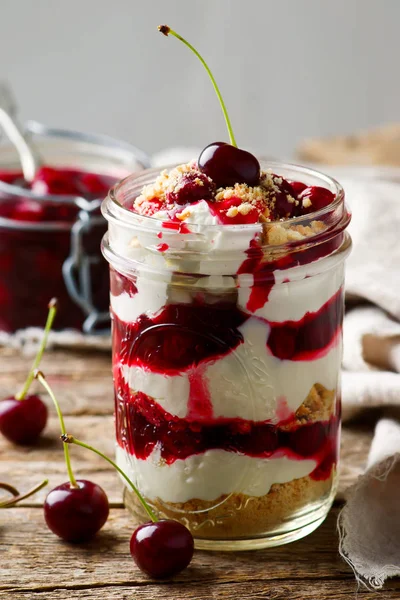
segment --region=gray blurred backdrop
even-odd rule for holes
[[[167,23],[192,42],[208,61],[223,92],[239,144],[276,157],[289,157],[297,143],[305,137],[349,132],[400,119],[400,0],[11,0],[0,0],[0,77],[8,79],[18,95],[22,117],[39,120],[48,124],[107,134],[129,140],[151,153],[173,144],[203,146],[212,141],[227,139],[223,118],[213,90],[205,72],[194,56],[174,38],[166,38],[156,31],[157,24]]]

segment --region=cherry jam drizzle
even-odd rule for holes
[[[340,333],[344,307],[343,290],[341,289],[315,313],[308,312],[300,321],[288,321],[280,323],[268,322],[271,328],[266,344],[274,356],[283,360],[312,360],[321,357],[325,351],[335,344],[337,337]]]
[[[213,304],[205,304],[198,300],[190,304],[168,304],[153,318],[143,314],[133,323],[126,323],[114,315],[113,321],[114,349],[121,363],[142,366],[149,371],[174,375],[198,365],[204,361],[213,361],[227,355],[245,340],[239,328],[250,318],[255,318],[270,325],[270,331],[265,344],[274,357],[284,360],[314,360],[320,357],[334,345],[340,332],[343,315],[343,293],[342,288],[316,312],[307,312],[300,321],[270,322],[258,317],[251,316],[237,308],[236,304],[225,302],[217,302]],[[127,278],[115,277],[111,288],[115,290],[119,282]]]
[[[140,392],[133,394],[120,378],[116,400],[116,427],[118,444],[131,454],[142,460],[147,459],[157,445],[162,459],[168,464],[214,449],[219,449],[258,458],[275,458],[285,456],[294,460],[313,459],[317,464],[311,476],[315,479],[326,479],[330,474],[332,467],[337,461],[337,439],[340,422],[338,416],[332,416],[329,420],[316,422],[299,426],[293,423],[293,427],[286,429],[268,422],[257,422],[236,418],[223,418],[213,419],[209,422],[199,421],[189,421],[176,417],[165,411],[150,397]]]
[[[263,250],[256,239],[251,240],[249,248],[245,251],[247,257],[243,262],[238,271],[238,275],[243,274],[252,274],[254,279],[249,298],[246,307],[250,312],[254,312],[263,307],[268,300],[270,292],[275,283],[274,270],[283,270],[313,262],[330,254],[340,247],[343,241],[343,232],[330,239],[324,239],[324,235],[321,235],[321,243],[306,249],[292,252],[277,260],[265,262]]]
[[[167,304],[158,315],[153,318],[143,314],[133,323],[126,323],[114,315],[113,322],[114,350],[122,363],[132,365],[143,365],[151,371],[173,375],[207,360],[216,359],[228,353],[243,342],[243,336],[238,328],[248,319],[248,315],[238,309],[234,303],[218,302],[214,304],[205,304],[195,300],[190,304]]]

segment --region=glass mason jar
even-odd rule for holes
[[[326,187],[336,195],[333,204],[317,212],[286,221],[247,225],[210,225],[167,223],[129,211],[142,186],[153,182],[158,171],[152,170],[125,179],[111,190],[101,209],[110,226],[103,240],[103,253],[110,264],[117,460],[160,516],[179,520],[191,530],[198,548],[226,550],[262,548],[292,541],[312,532],[326,517],[336,492],[340,428],[340,372],[342,341],[344,261],[352,244],[345,230],[350,219],[339,183],[315,171],[296,166],[269,162],[261,165],[286,179]],[[125,489],[125,503],[139,519],[145,519],[133,494]]]
[[[9,333],[32,326],[42,327],[46,318],[48,301],[55,296],[59,299],[60,309],[54,329],[74,328],[91,334],[109,328],[109,293],[108,272],[100,251],[100,242],[107,225],[100,213],[101,201],[114,183],[133,171],[141,171],[149,165],[146,156],[133,146],[107,137],[51,128],[30,121],[26,126],[46,166],[70,170],[65,175],[79,171],[91,178],[86,181],[93,191],[89,197],[59,194],[55,195],[39,194],[14,183],[15,175],[21,168],[15,148],[8,144],[0,144],[0,330]]]

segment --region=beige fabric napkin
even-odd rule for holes
[[[343,420],[353,418],[367,407],[390,405],[400,405],[400,321],[400,169],[385,169],[343,168],[328,169],[343,184],[352,213],[352,221],[349,228],[353,241],[353,248],[346,267],[346,314],[344,324],[343,392]]]
[[[400,407],[400,171],[376,168],[367,173],[364,169],[344,168],[333,171],[344,187],[353,215],[350,231],[353,239],[353,250],[348,260],[346,272],[346,314],[344,324],[344,347],[342,392],[344,421],[356,418],[368,408],[387,407]],[[384,418],[377,425],[365,473],[344,493],[347,501],[338,519],[338,527],[340,538],[339,552],[353,569],[358,582],[375,589],[381,588],[387,577],[400,575],[400,423]]]
[[[346,492],[346,503],[338,518],[339,544],[339,553],[352,568],[358,582],[370,588],[381,589],[387,577],[400,576],[400,425],[390,419],[383,419],[378,423],[369,454],[366,472]]]

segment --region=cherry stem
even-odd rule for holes
[[[220,103],[224,116],[227,127],[231,145],[238,147],[234,136],[232,127],[226,107],[220,91],[215,79],[211,71],[206,62],[197,50],[185,39],[169,27],[166,25],[161,25],[157,28],[160,32],[167,36],[170,34],[185,44],[198,58],[203,65],[208,74],[210,78]]]
[[[14,506],[18,502],[29,497],[34,494],[40,490],[48,484],[48,480],[46,479],[39,484],[22,494],[20,494],[16,488],[5,483],[0,483],[0,488],[5,489],[11,493],[13,497],[5,501],[0,502],[0,508],[8,508]]]
[[[23,400],[29,389],[31,385],[34,378],[34,371],[38,368],[42,358],[45,348],[47,344],[49,334],[56,315],[57,309],[57,299],[53,298],[50,302],[48,306],[49,310],[47,319],[45,327],[40,346],[30,371],[22,389],[15,397],[18,400]]]
[[[100,451],[93,447],[79,440],[68,434],[60,436],[64,443],[70,444],[71,443],[82,447],[92,451],[101,457],[114,467],[117,471],[126,481],[137,496],[143,507],[153,522],[157,522],[158,520],[154,513],[146,501],[141,494],[138,489],[124,472],[115,462]]]
[[[19,491],[13,486],[5,482],[0,482],[0,489],[4,490],[8,492],[12,495],[14,496],[18,496],[19,495]]]
[[[50,386],[46,380],[43,373],[41,371],[35,370],[34,373],[34,378],[38,380],[45,389],[51,398],[56,409],[59,420],[61,431],[64,436],[66,432],[63,416],[58,402]],[[65,461],[70,482],[71,487],[75,488],[79,487],[76,481],[71,465],[69,449],[68,444],[64,443],[64,451]]]

